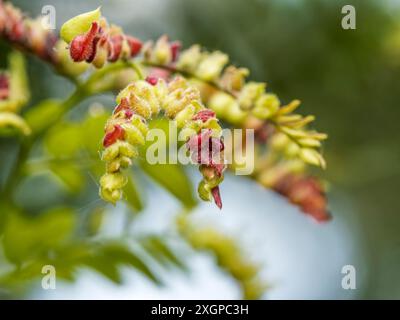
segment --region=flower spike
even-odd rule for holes
[[[213,197],[216,204],[221,209],[222,203],[218,185],[223,181],[223,173],[225,166],[222,152],[224,148],[221,138],[221,129],[217,123],[214,112],[205,108],[200,101],[198,90],[190,86],[184,78],[178,77],[167,83],[162,79],[158,79],[154,77],[149,77],[145,80],[139,80],[129,85],[119,93],[116,99],[118,104],[113,114],[106,124],[103,144],[105,148],[102,154],[102,158],[106,163],[106,173],[100,180],[100,195],[104,200],[114,203],[122,197],[122,190],[126,182],[121,177],[121,170],[132,164],[132,159],[138,156],[138,147],[143,146],[148,129],[147,120],[155,116],[162,110],[170,120],[175,120],[183,136],[187,138],[186,146],[191,155],[193,162],[200,165],[199,169],[203,176],[203,180],[199,183],[199,197],[209,202]]]

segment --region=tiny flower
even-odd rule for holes
[[[277,96],[275,94],[265,93],[260,96],[256,101],[253,110],[252,108],[252,112],[257,118],[262,119],[267,119],[271,117],[276,114],[276,113],[279,109],[281,103]],[[244,104],[244,107],[246,107],[246,104]]]
[[[129,103],[127,98],[122,98],[120,102],[115,108],[113,113],[116,114],[121,111],[124,110],[130,110],[130,108]]]
[[[201,49],[199,45],[194,45],[189,48],[181,52],[178,59],[176,63],[176,67],[181,70],[188,72],[194,72],[200,62],[202,58],[202,56]]]
[[[193,120],[202,120],[200,121],[205,122],[211,118],[215,118],[215,112],[211,110],[207,109],[199,111],[195,116],[194,114]]]
[[[137,55],[140,51],[142,47],[142,42],[138,39],[134,37],[126,35],[125,37],[128,44],[130,48],[130,56],[132,57]]]
[[[219,209],[222,209],[222,201],[221,199],[219,187],[217,186],[218,187],[214,187],[211,191],[213,197],[216,204]]]
[[[172,52],[170,44],[167,36],[165,35],[159,38],[156,43],[153,50],[152,61],[159,64],[164,65],[170,63],[172,60]]]
[[[209,81],[213,81],[217,79],[220,75],[223,68],[228,63],[229,59],[227,55],[218,51],[216,51],[209,54],[205,54],[197,68],[195,72],[198,77],[204,80]]]
[[[122,195],[122,191],[121,189],[125,186],[127,182],[127,178],[122,174],[117,172],[118,173],[107,173],[102,176],[100,180],[100,194],[102,198],[112,203],[114,203],[120,199]]]
[[[142,49],[145,61],[149,62],[153,64],[162,65],[168,65],[173,62],[177,61],[181,45],[179,41],[170,42],[167,35],[163,35],[154,44],[151,40],[145,44]]]
[[[107,147],[113,144],[118,140],[122,140],[124,136],[125,132],[123,128],[119,125],[115,125],[113,130],[107,133],[106,134],[103,140],[103,146],[106,147]]]
[[[241,90],[245,82],[245,78],[249,75],[249,70],[245,68],[237,68],[233,66],[228,66],[225,70],[220,80],[221,87],[229,91],[235,92]]]
[[[145,80],[150,84],[154,86],[157,84],[158,80],[158,78],[154,76],[147,76]]]
[[[181,43],[179,41],[175,41],[170,44],[170,48],[172,56],[172,62],[174,62],[178,59],[180,48],[181,50]]]
[[[244,86],[239,95],[238,100],[240,107],[245,110],[249,110],[249,109],[253,108],[257,100],[265,91],[266,84],[264,83],[250,82],[245,85]]]
[[[117,35],[110,36],[109,40],[110,48],[109,54],[108,57],[108,61],[113,62],[117,61],[120,56],[122,49],[123,41],[123,37],[121,34],[117,34]]]
[[[79,35],[74,38],[70,44],[70,51],[71,57],[75,62],[88,61],[93,61],[96,51],[96,47],[98,39],[99,26],[97,22],[93,22],[90,29],[87,33],[83,35]]]

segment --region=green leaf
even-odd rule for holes
[[[118,284],[120,284],[122,281],[119,269],[115,261],[110,260],[106,255],[99,254],[86,257],[82,260],[83,263],[89,267],[94,269],[112,281]]]
[[[65,42],[70,43],[76,36],[81,35],[85,33],[90,29],[92,22],[99,21],[101,14],[100,7],[96,8],[98,9],[92,11],[81,14],[72,18],[63,24],[60,31],[60,36]]]
[[[107,120],[110,115],[103,110],[100,110],[95,112],[89,112],[87,116],[81,125],[81,130],[82,138],[84,142],[86,148],[90,153],[94,157],[99,158],[99,151],[102,147],[102,141],[104,134],[104,127]]]
[[[172,251],[168,246],[165,241],[159,237],[155,236],[150,236],[152,237],[147,237],[141,241],[141,244],[148,254],[149,254],[156,260],[163,265],[167,262],[172,264],[183,270],[188,270],[184,264]]]
[[[102,251],[105,256],[108,257],[108,261],[114,261],[121,264],[125,264],[131,266],[139,271],[153,282],[157,284],[161,284],[159,279],[153,272],[139,257],[129,250],[126,246],[116,243],[112,243],[103,246]]]
[[[50,124],[54,122],[61,114],[63,112],[60,101],[55,99],[42,100],[39,104],[32,107],[25,113],[24,117],[26,121],[31,128],[34,133],[37,133],[41,131]]]
[[[20,263],[31,258],[33,258],[51,249],[57,248],[61,245],[70,237],[75,226],[75,215],[71,208],[56,208],[42,214],[35,218],[26,217],[20,214],[10,215],[5,227],[3,240],[5,255],[11,262]]]
[[[82,147],[82,134],[80,130],[80,126],[78,124],[70,123],[62,123],[52,128],[46,135],[44,143],[47,150],[50,154],[56,157],[63,158],[70,158],[74,156]]]
[[[197,202],[193,195],[192,185],[190,179],[189,179],[181,166],[176,164],[157,164],[151,165],[145,161],[141,161],[140,164],[141,167],[145,172],[149,176],[173,195],[187,208],[191,208],[195,206]]]
[[[67,161],[58,161],[50,163],[49,168],[54,175],[60,179],[60,180],[71,193],[77,193],[81,191],[85,184],[86,180],[84,175],[78,165],[71,161],[65,162]]]

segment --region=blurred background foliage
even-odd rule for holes
[[[296,97],[303,101],[302,113],[317,115],[317,128],[330,134],[324,152],[328,162],[328,170],[323,174],[330,184],[330,196],[333,206],[339,201],[351,201],[363,239],[362,248],[365,252],[369,273],[359,298],[400,298],[400,278],[397,273],[400,262],[400,219],[397,193],[400,188],[399,109],[400,89],[400,2],[367,0],[351,1],[306,0],[302,1],[232,0],[189,0],[145,1],[52,1],[57,9],[57,27],[69,17],[102,4],[104,13],[109,19],[122,25],[126,32],[144,39],[155,38],[166,32],[173,39],[181,39],[185,48],[193,43],[199,43],[210,49],[218,49],[229,53],[234,64],[249,67],[253,79],[268,82],[269,89],[278,94],[285,103]],[[98,247],[87,247],[88,251],[97,250],[89,262],[84,237],[77,239],[69,254],[64,254],[62,244],[76,223],[85,235],[91,233],[102,210],[96,203],[97,196],[94,178],[83,177],[66,162],[58,161],[51,169],[72,193],[66,193],[54,179],[40,174],[20,188],[17,198],[32,215],[62,203],[67,207],[58,209],[40,228],[40,233],[29,231],[37,228],[36,223],[17,218],[10,223],[4,235],[4,253],[10,260],[17,261],[21,255],[33,253],[38,236],[57,238],[52,244],[55,254],[62,252],[63,259],[59,263],[65,270],[62,274],[69,278],[68,261],[91,266],[118,282],[116,267],[119,263],[132,265],[156,281],[156,278],[136,254],[129,251],[120,241]],[[30,79],[33,105],[44,99],[65,97],[73,86],[65,80],[53,74],[50,67],[35,59],[29,58],[28,70]],[[80,144],[84,144],[86,139],[94,139],[87,144],[95,147],[99,140],[103,121],[92,121],[93,117],[104,117],[94,106],[86,116],[87,105],[100,99],[90,99],[88,103],[80,105],[71,116],[76,121],[60,124],[69,137],[75,134],[80,136]],[[83,152],[74,145],[68,145],[64,136],[54,135],[37,148],[38,155],[45,148],[46,152],[58,157],[65,157],[64,151],[75,155]],[[11,165],[16,144],[15,140],[1,138],[0,159],[2,171],[0,175],[3,184],[7,168]],[[346,4],[354,4],[357,14],[357,30],[343,30],[341,26],[341,7]],[[39,14],[42,6],[49,2],[20,0],[14,3],[33,15]],[[137,212],[150,198],[138,200],[138,192],[132,184],[130,206]],[[160,182],[180,199],[187,199],[186,187],[176,190],[169,179]],[[3,68],[9,48],[1,42],[0,60]],[[169,250],[164,248],[164,257],[178,265],[182,264]],[[14,247],[22,237],[31,237],[30,247]],[[79,215],[72,220],[68,205],[80,207]],[[112,106],[112,98],[104,95],[99,101]],[[150,175],[164,176],[160,169],[151,171]],[[33,162],[31,170],[40,170],[40,164]],[[95,157],[97,150],[89,148],[85,150]],[[83,165],[92,166],[95,173],[96,160]],[[333,217],[346,213],[333,210]],[[83,127],[86,133],[83,138],[80,134]],[[69,171],[77,174],[62,174]],[[15,275],[5,280],[15,279]]]

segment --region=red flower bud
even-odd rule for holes
[[[215,187],[211,190],[211,192],[215,202],[219,209],[222,209],[222,200],[220,194],[219,186]]]
[[[208,129],[209,130],[203,130],[199,133],[189,139],[187,143],[187,147],[192,154],[191,155],[193,161],[199,164],[207,164],[212,166],[216,168],[219,175],[221,174],[224,168],[224,163],[220,164],[218,161],[214,161],[215,159],[215,155],[218,155],[224,148],[224,144],[220,138],[211,137],[212,130]],[[223,165],[220,169],[219,165]],[[219,158],[216,159],[220,160]]]
[[[71,41],[70,46],[70,53],[71,57],[75,62],[79,62],[84,61],[93,60],[95,53],[96,49],[96,45],[98,40],[97,36],[99,31],[99,26],[97,22],[93,22],[89,31],[85,35],[81,35],[77,36]]]
[[[130,106],[127,98],[122,98],[120,102],[115,108],[113,113],[116,114],[121,111],[124,110],[129,110],[130,108]]]
[[[110,40],[110,49],[108,57],[108,61],[113,62],[117,61],[120,56],[122,49],[123,40],[123,36],[119,34],[118,35],[114,35],[110,37],[109,42]]]
[[[177,59],[178,58],[181,47],[181,43],[179,41],[175,41],[170,44],[172,58],[172,62],[175,62]]]
[[[207,109],[199,111],[197,114],[194,115],[192,119],[195,120],[201,120],[202,122],[206,122],[208,119],[216,117],[215,116],[215,112],[211,110]]]
[[[158,78],[154,76],[147,76],[145,80],[150,84],[154,86],[157,84],[158,80]]]
[[[128,120],[129,119],[134,115],[134,111],[131,109],[127,109],[125,112],[125,116]]]
[[[130,53],[131,57],[132,57],[138,54],[140,51],[142,47],[142,42],[138,39],[134,37],[126,35],[125,37],[127,42],[128,42],[130,49]]]
[[[124,129],[119,125],[115,125],[113,131],[106,133],[106,134],[103,140],[103,146],[106,147],[107,147],[113,144],[118,140],[122,140],[124,137]]]

